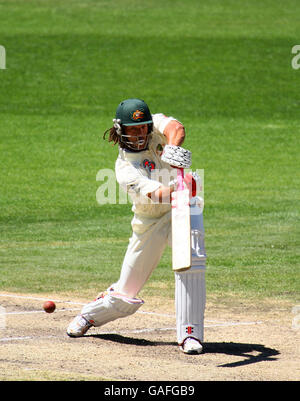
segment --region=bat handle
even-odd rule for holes
[[[184,189],[184,170],[183,168],[179,168],[177,169],[177,173],[178,189],[179,191]]]

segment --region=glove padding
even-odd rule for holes
[[[161,156],[162,161],[166,162],[172,166],[182,168],[189,168],[191,165],[191,152],[179,146],[173,145],[165,145],[164,150]]]

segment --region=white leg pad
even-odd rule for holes
[[[175,273],[175,298],[176,314],[177,336],[178,343],[180,346],[187,337],[194,337],[202,342],[204,335],[204,315],[206,299],[205,272],[205,266],[192,266],[189,270],[182,272]]]
[[[201,205],[201,198],[197,197],[191,199],[191,205],[190,209],[191,217],[191,236],[192,258],[192,265],[199,266],[205,266],[206,262],[205,238],[205,234],[203,222],[203,215]]]
[[[144,304],[143,300],[135,298],[129,298],[123,295],[118,293],[113,292],[106,295],[102,298],[100,298],[84,306],[81,312],[82,316],[96,327],[101,326],[111,321],[124,317],[128,316],[134,313]]]

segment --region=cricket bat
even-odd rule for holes
[[[191,232],[190,215],[189,194],[189,190],[184,188],[183,180],[184,178],[184,169],[178,167],[177,174],[178,185],[177,190],[172,193],[172,244],[172,269],[175,271],[183,271],[189,269],[191,266]]]

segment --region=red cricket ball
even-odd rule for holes
[[[56,306],[54,302],[52,301],[46,301],[45,303],[44,301],[43,307],[44,311],[48,313],[53,313],[56,308]]]

